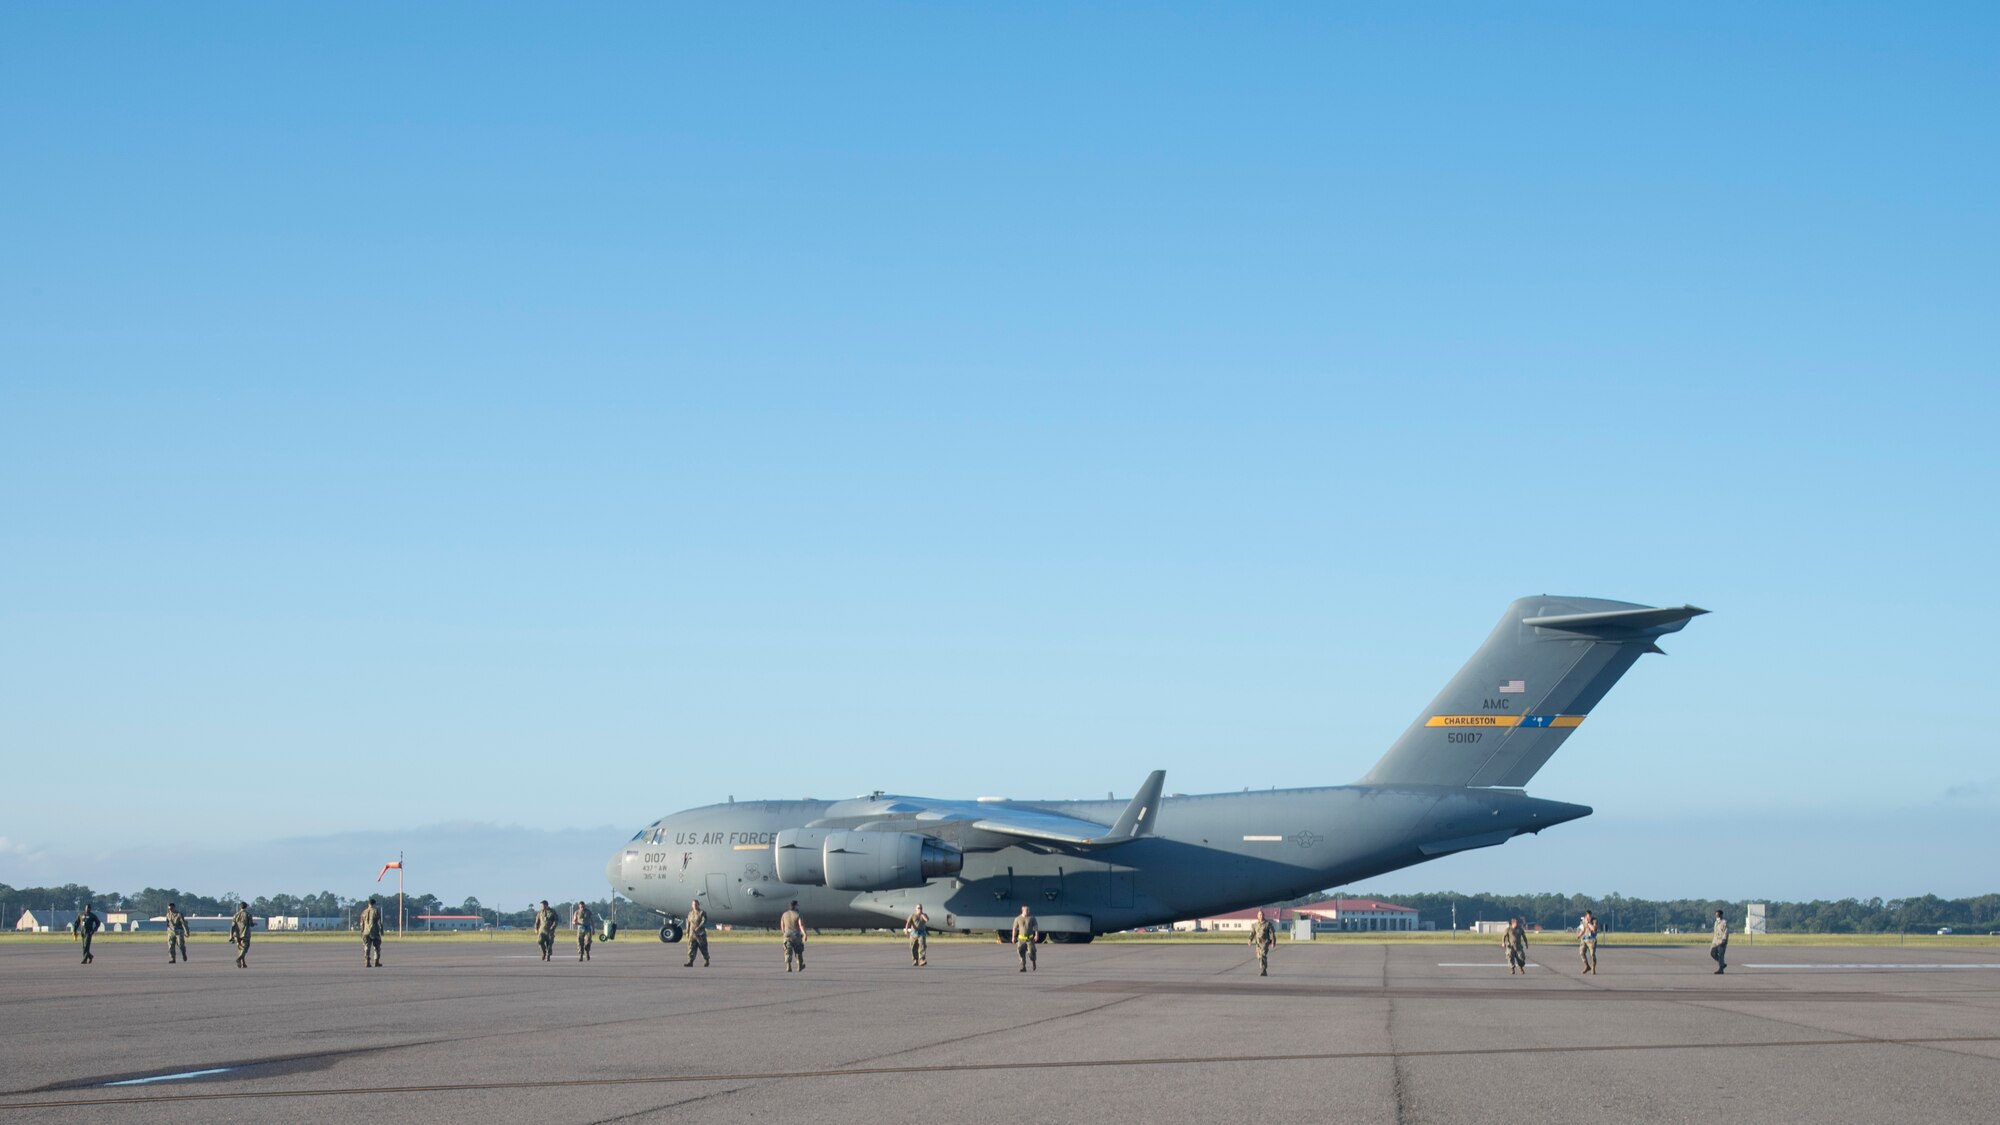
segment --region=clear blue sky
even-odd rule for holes
[[[1154,767],[1180,792],[1347,782],[1362,774],[1519,594],[1571,593],[1714,609],[1633,672],[1531,787],[1600,811],[1547,837],[1399,873],[1382,887],[1798,897],[1995,890],[2000,767],[1984,733],[1994,689],[2000,223],[2000,13],[1988,4],[1691,6],[635,5],[6,5],[0,34],[0,881],[316,891],[321,875],[258,862],[259,842],[352,833],[541,830],[586,843],[538,872],[469,873],[438,892],[524,899],[555,879],[601,891],[600,859],[640,822],[729,796],[1126,794]],[[213,854],[166,862],[166,838]]]

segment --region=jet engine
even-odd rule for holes
[[[957,847],[925,835],[913,833],[800,828],[784,830],[776,837],[775,864],[777,876],[781,882],[803,885],[822,885],[841,890],[868,891],[922,887],[930,879],[959,873],[964,858]]]
[[[780,882],[796,885],[825,885],[826,881],[822,850],[827,838],[840,831],[833,829],[793,828],[779,831],[775,837],[774,858],[775,875]]]
[[[837,889],[863,891],[922,887],[929,879],[959,873],[964,858],[958,848],[927,836],[915,833],[848,831],[829,835],[822,848],[826,886]]]

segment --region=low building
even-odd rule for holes
[[[55,910],[30,908],[24,911],[14,926],[15,931],[46,933],[68,931],[73,926],[78,912],[74,910]]]
[[[1418,929],[1419,912],[1413,908],[1373,899],[1330,899],[1301,906],[1298,910],[1325,923],[1324,927],[1315,925],[1322,932],[1412,932]]]
[[[1509,926],[1507,921],[1481,920],[1470,923],[1467,928],[1468,932],[1479,934],[1496,934],[1504,931]],[[1524,932],[1531,934],[1538,934],[1544,932],[1543,927],[1538,924],[1532,924],[1524,922]]]
[[[229,933],[233,925],[233,916],[223,915],[203,916],[199,915],[183,915],[189,933]],[[146,930],[165,930],[165,915],[156,915],[144,920],[140,928]]]
[[[346,924],[344,919],[337,917],[303,916],[268,916],[264,921],[266,930],[277,932],[326,931],[345,928]]]
[[[485,921],[481,915],[473,914],[418,914],[414,919],[420,928],[433,931],[469,931],[483,929]]]
[[[1406,932],[1418,930],[1418,910],[1374,899],[1330,899],[1297,907],[1262,907],[1265,917],[1281,928],[1293,928],[1298,919],[1309,920],[1315,933],[1357,932]],[[1207,932],[1246,932],[1254,922],[1260,907],[1178,922],[1172,927],[1178,931]]]
[[[1268,921],[1281,928],[1290,928],[1300,913],[1291,908],[1268,906],[1262,908],[1252,908],[1173,923],[1172,929],[1182,932],[1236,932],[1247,933],[1255,921],[1260,909]]]

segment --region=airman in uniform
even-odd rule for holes
[[[1719,909],[1715,912],[1715,919],[1713,927],[1710,955],[1717,965],[1715,975],[1723,974],[1726,968],[1726,952],[1730,934],[1730,928],[1723,910]]]
[[[698,900],[691,900],[689,910],[685,920],[685,936],[688,943],[688,956],[684,967],[692,967],[697,953],[701,958],[705,967],[709,967],[710,962],[706,932],[707,918]]]
[[[573,908],[570,921],[575,930],[578,947],[578,960],[582,962],[590,960],[595,918],[594,914],[585,902],[578,900]]]
[[[1507,957],[1510,975],[1526,973],[1527,959],[1527,942],[1523,920],[1515,916],[1503,931],[1502,945]]]
[[[170,964],[189,959],[186,945],[188,929],[186,918],[177,910],[177,904],[170,902],[165,913],[165,925],[168,938]]]
[[[533,919],[542,961],[546,962],[551,961],[556,932],[559,923],[557,914],[550,906],[547,900],[541,900],[539,909]]]
[[[780,928],[785,951],[787,972],[792,972],[795,960],[798,971],[804,971],[804,946],[806,939],[805,929],[796,900],[792,900],[789,908],[780,918]]]
[[[1597,970],[1597,949],[1599,925],[1592,912],[1586,910],[1577,931],[1583,974],[1595,974]]]
[[[247,952],[251,944],[254,922],[246,902],[239,902],[238,908],[232,916],[230,940],[238,949],[236,961],[237,967],[247,968]]]
[[[380,967],[382,959],[383,913],[372,895],[360,914],[359,923],[364,943],[364,967]]]
[[[82,944],[82,959],[80,963],[86,965],[93,963],[92,943],[94,935],[100,927],[101,923],[90,904],[85,902],[82,911],[74,921],[74,931]]]
[[[1267,919],[1263,911],[1259,910],[1255,921],[1250,928],[1249,944],[1260,966],[1260,976],[1268,976],[1268,959],[1271,948],[1275,943],[1275,932],[1272,922]]]
[[[1012,937],[1017,949],[1021,972],[1028,972],[1036,960],[1036,941],[1040,933],[1037,921],[1030,912],[1030,908],[1024,903],[1012,926]]]
[[[910,946],[913,966],[927,966],[927,949],[928,917],[920,902],[906,920],[904,932],[912,939]]]

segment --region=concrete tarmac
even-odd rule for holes
[[[0,941],[0,1121],[45,1116],[140,1122],[423,1118],[561,1123],[761,1120],[800,1125],[849,1122],[1220,1120],[1387,1122],[1988,1121],[2000,1099],[2000,951],[1981,949],[1736,948],[1729,974],[1716,977],[1704,949],[1605,945],[1600,976],[1580,976],[1571,948],[1536,944],[1529,976],[1509,977],[1498,946],[1282,942],[1264,979],[1243,946],[1122,943],[1040,947],[1040,971],[1021,975],[1011,946],[967,941],[934,942],[929,968],[911,968],[901,941],[813,942],[807,972],[786,974],[776,939],[719,937],[713,968],[682,968],[685,951],[642,934],[599,946],[585,965],[568,942],[544,965],[529,940],[388,943],[386,968],[364,970],[359,942],[259,942],[241,971],[224,943],[197,941],[191,963],[167,965],[163,943],[99,942],[96,964],[79,967],[74,944]]]

